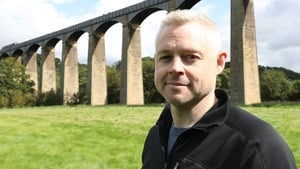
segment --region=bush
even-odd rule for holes
[[[60,96],[59,92],[57,92],[52,89],[52,90],[49,91],[44,93],[39,94],[36,104],[39,106],[43,105],[46,106],[54,105],[58,105],[62,104],[62,100]]]
[[[292,92],[291,92],[289,100],[294,101],[300,101],[300,80],[297,80],[292,83],[293,88],[292,86]]]
[[[1,69],[0,70],[0,107],[17,107],[30,106],[34,105],[36,100],[35,91],[33,87],[35,85],[33,81],[31,80],[30,79],[28,74],[26,74],[26,68],[18,61],[15,58],[11,57],[7,57],[9,58],[1,59],[0,64]]]
[[[8,98],[4,96],[0,96],[0,108],[7,107],[8,107],[9,103],[9,99]]]
[[[290,94],[292,89],[292,85],[290,81],[289,81],[284,73],[285,72],[283,72],[279,70],[269,71],[270,70],[266,70],[262,72],[260,81],[261,85],[261,96],[263,101],[282,101],[287,100]]]
[[[17,89],[15,90],[10,89],[10,90],[7,91],[6,96],[1,96],[0,99],[0,107],[9,107],[7,108],[18,107],[31,106],[35,105],[36,99],[35,95],[32,93],[25,93],[22,91]]]

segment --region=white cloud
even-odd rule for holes
[[[298,17],[300,16],[300,0],[287,0],[283,1],[269,0],[265,0],[263,1],[255,1],[254,5],[255,7],[256,24],[257,32],[257,41],[258,51],[259,63],[264,65],[271,66],[284,67],[295,71],[300,72],[300,65],[297,58],[300,54],[300,36],[299,31],[300,25],[300,21]]]
[[[141,25],[141,31],[142,55],[145,56],[154,56],[155,49],[154,47],[155,37],[160,25],[160,23],[163,17],[166,16],[167,12],[165,11],[159,11],[152,14],[148,17],[145,19]]]
[[[76,1],[74,0],[50,0],[50,3],[59,4],[70,3]]]
[[[61,17],[59,13],[55,9],[52,4],[45,2],[47,1],[39,0],[26,1],[20,0],[0,0],[0,19],[2,23],[1,29],[1,33],[0,46],[3,46],[9,43],[26,41],[28,40],[51,32],[63,28],[71,23],[71,19]]]

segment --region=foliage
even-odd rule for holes
[[[282,101],[287,100],[292,88],[290,81],[288,81],[286,76],[282,71],[278,70],[272,70],[274,71],[267,70],[263,70],[265,71],[262,71],[260,80],[261,90],[261,96],[263,100],[268,100],[266,101],[274,100],[278,100]]]
[[[300,99],[300,74],[283,68],[267,67],[259,66],[260,88],[261,93],[261,97],[263,102],[268,101],[299,101]],[[230,63],[228,62],[225,67],[224,71],[218,76],[217,81],[217,86],[218,88],[222,88],[228,91],[230,91]]]
[[[230,68],[225,68],[222,73],[218,75],[216,85],[217,88],[221,88],[226,90],[229,91],[230,87]]]
[[[299,101],[300,99],[300,83],[299,85],[300,78],[300,74],[284,68],[270,67],[259,66],[260,74],[261,92],[262,100],[265,101],[279,101],[277,100],[286,101]],[[276,93],[270,93],[271,91]],[[267,88],[267,90],[264,89]]]
[[[144,141],[148,131],[152,125],[154,125],[164,105],[141,106],[75,106],[65,106],[37,107],[9,109],[4,109],[0,110],[0,138],[1,142],[0,149],[0,164],[1,168],[12,169],[36,169],[44,168],[73,169],[83,168],[94,169],[104,168],[115,169],[133,169],[141,167],[141,155]],[[277,105],[267,107],[242,107],[272,124],[275,128],[285,139],[294,153],[299,168],[300,166],[300,147],[299,143],[300,135],[300,104],[288,105]]]
[[[299,80],[300,78],[300,73],[298,73],[288,69],[280,67],[275,67],[263,66],[259,66],[259,70],[262,71],[266,70],[275,71],[280,71],[282,72],[286,75],[287,79],[292,80]]]
[[[75,105],[78,105],[82,103],[82,100],[80,100],[80,96],[79,92],[77,93],[72,93],[74,94],[66,93],[64,96],[64,100],[67,102],[64,104],[73,106]]]
[[[120,67],[120,62],[118,62],[111,66],[112,67],[107,66],[107,93],[107,100],[108,104],[115,104],[120,102]]]
[[[300,80],[296,80],[292,82],[292,91],[289,98],[291,98],[288,100],[295,101],[300,101]]]
[[[25,67],[21,65],[21,63],[14,58],[12,57],[7,57],[9,58],[5,58],[0,61],[0,107],[8,107],[25,106],[29,106],[34,105],[35,101],[35,91],[33,87],[34,86],[34,82],[33,81],[29,79],[29,75],[26,74],[26,69]]]
[[[78,69],[79,79],[79,92],[75,95],[72,97],[78,97],[79,103],[85,103],[86,105],[87,101],[87,97],[86,93],[87,89],[86,90],[87,79],[88,69],[86,64],[79,64],[78,68],[79,70]]]
[[[61,66],[62,64],[60,59],[59,58],[55,58],[55,62],[56,72],[56,82],[57,90],[60,90],[60,80],[61,76],[60,78],[61,70]]]
[[[144,101],[146,104],[149,103],[161,103],[165,102],[164,98],[162,97],[156,89],[154,83],[154,58],[150,57],[145,57],[142,59],[143,67],[143,77],[144,95]]]
[[[59,105],[63,103],[63,102],[60,96],[60,92],[58,91],[54,91],[53,89],[49,91],[44,93],[39,93],[38,98],[36,104],[38,106],[47,105],[45,106],[55,105]]]

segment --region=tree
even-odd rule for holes
[[[217,76],[217,80],[216,85],[217,88],[221,88],[228,91],[230,90],[230,68],[225,68],[222,73]]]
[[[28,74],[26,74],[26,68],[18,61],[15,58],[11,57],[7,57],[9,58],[5,58],[0,61],[0,107],[14,107],[19,106],[34,105],[35,103],[35,91],[33,87],[34,86],[34,82],[30,79]]]
[[[60,59],[59,58],[55,58],[55,62],[56,74],[56,84],[57,90],[60,90],[60,80],[61,68],[62,64]]]
[[[292,89],[289,99],[289,100],[294,101],[300,101],[300,80],[296,80],[292,82],[292,87],[293,85]]]
[[[150,57],[144,57],[143,59],[142,57],[143,69],[143,77],[144,95],[144,102],[147,103],[161,103],[165,102],[164,98],[162,97],[156,89],[154,83],[154,70],[155,66],[154,62],[154,58]]]
[[[79,81],[79,90],[78,95],[79,103],[87,103],[86,87],[87,81],[88,68],[86,64],[80,64],[78,65]]]
[[[107,97],[107,102],[110,104],[115,103],[119,103],[120,101],[120,63],[121,63],[120,61],[111,66],[112,67],[107,66],[107,92],[108,90]]]
[[[260,84],[261,90],[261,97],[263,101],[271,101],[269,100],[278,101],[282,101],[287,100],[290,94],[292,88],[291,84],[287,78],[283,71],[279,70],[267,70],[267,69],[262,71],[260,80],[261,86]]]

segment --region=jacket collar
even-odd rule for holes
[[[219,125],[223,123],[224,123],[227,118],[227,109],[229,101],[229,98],[227,94],[224,90],[220,89],[216,89],[215,92],[216,97],[218,98],[218,102],[206,113],[205,114],[192,128],[199,129],[207,129],[213,126]],[[168,132],[171,126],[172,122],[172,118],[171,113],[170,106],[168,103],[163,110],[157,122],[157,125],[159,125],[161,129]]]

